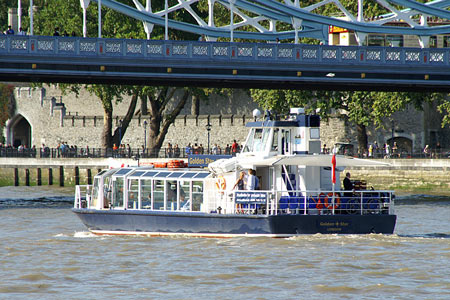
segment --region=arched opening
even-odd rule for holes
[[[16,115],[12,120],[8,126],[8,133],[7,140],[9,144],[16,148],[22,145],[26,146],[27,148],[31,148],[31,126],[29,122],[21,115]]]
[[[404,155],[412,154],[413,148],[412,140],[406,137],[394,137],[393,139],[391,138],[387,140],[387,142],[389,145],[393,145],[394,143],[394,141],[397,145],[398,150],[397,150],[399,154]]]

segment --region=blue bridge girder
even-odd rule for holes
[[[429,26],[425,24],[403,22],[410,27],[385,25],[387,21],[402,21],[402,16],[394,12],[383,15],[373,21],[358,21],[355,17],[351,19],[335,18],[314,13],[304,7],[298,7],[273,0],[217,0],[224,6],[230,8],[230,1],[238,9],[249,11],[257,15],[263,16],[268,19],[293,25],[294,19],[301,21],[301,28],[297,32],[297,36],[318,39],[326,43],[328,39],[328,26],[335,26],[361,33],[391,34],[402,35],[413,35],[421,37],[450,33],[450,25],[439,25]],[[428,17],[432,16],[441,18],[445,20],[450,20],[450,11],[446,10],[450,7],[450,0],[439,0],[423,3],[410,0],[386,0],[385,3],[398,5],[406,8],[397,11],[404,13],[411,13],[411,16],[421,16]],[[102,5],[109,8],[144,22],[160,26],[165,26],[164,11],[157,13],[134,8],[114,0],[101,0]],[[168,19],[168,28],[205,35],[215,38],[225,38],[230,37],[230,30],[226,26],[220,27],[182,22]],[[239,30],[235,29],[233,33],[235,38],[260,40],[291,39],[295,37],[295,30],[254,32]],[[96,3],[100,0],[91,0]],[[386,21],[381,23],[380,18]],[[323,1],[323,5],[329,2]]]
[[[0,80],[12,82],[48,82],[91,83],[219,87],[290,89],[374,90],[408,91],[450,91],[450,48],[413,48],[373,47],[262,43],[237,43],[119,39],[106,39],[71,37],[27,36],[2,35],[0,39]]]

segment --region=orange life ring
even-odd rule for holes
[[[154,165],[155,168],[165,168],[167,167],[167,163],[163,162],[155,162]]]
[[[326,198],[325,194],[324,193],[320,193],[318,196],[316,204],[316,208],[319,210],[323,209],[324,207],[324,205],[322,203],[321,198],[325,197]]]
[[[226,181],[224,177],[223,176],[219,176],[217,179],[216,184],[217,189],[221,190],[225,190],[226,188]]]
[[[183,168],[184,166],[184,161],[182,160],[171,160],[167,163],[167,167],[170,168]]]
[[[340,204],[340,197],[338,193],[334,193],[335,196],[334,207],[332,201],[328,202],[329,199],[332,199],[333,195],[332,191],[331,193],[330,191],[325,198],[325,207],[329,209],[335,209],[339,208]]]

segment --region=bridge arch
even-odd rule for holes
[[[31,125],[27,119],[21,114],[17,114],[8,122],[6,130],[7,130],[7,135],[6,139],[8,144],[10,144],[15,147],[22,145],[26,146],[29,149],[32,145],[32,129]]]

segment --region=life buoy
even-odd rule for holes
[[[167,167],[167,163],[165,162],[155,162],[154,165],[155,168],[165,168]]]
[[[338,193],[334,193],[335,198],[334,205],[334,207],[332,201],[333,193],[331,192],[329,192],[325,198],[325,207],[328,209],[335,209],[339,208],[340,204],[340,197]],[[329,200],[330,198],[330,202]]]
[[[223,176],[219,176],[217,179],[216,184],[217,189],[221,190],[225,190],[226,188],[226,181],[224,177]]]
[[[326,197],[324,193],[320,193],[317,199],[316,206],[317,209],[320,210],[324,208],[324,206],[321,199],[323,198],[327,198]]]
[[[170,168],[183,168],[184,166],[184,161],[182,160],[171,160],[167,163],[167,167]]]

